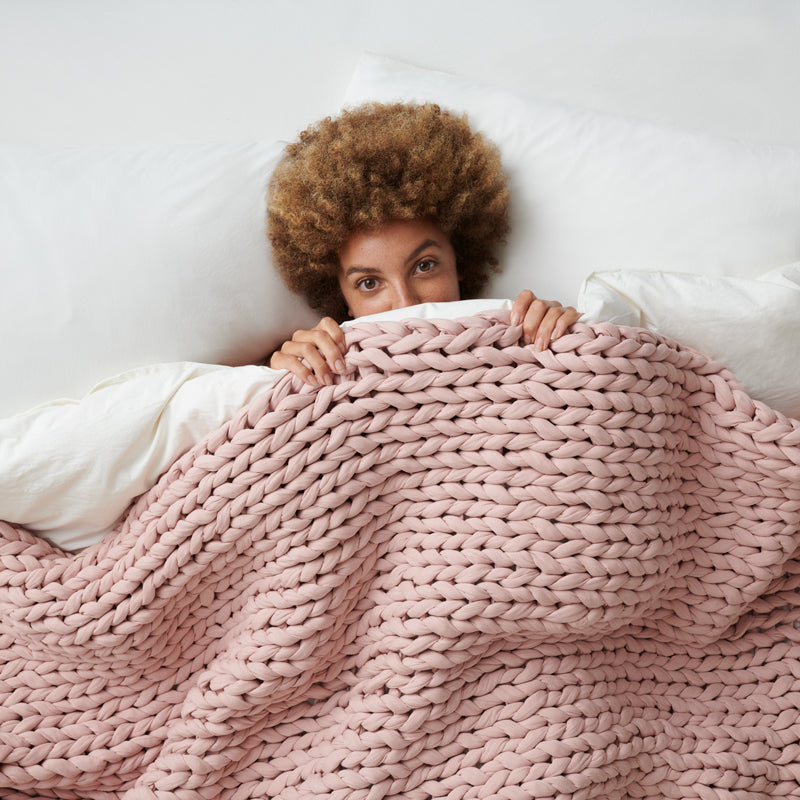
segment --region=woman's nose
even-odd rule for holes
[[[411,286],[404,282],[400,282],[396,287],[394,295],[394,301],[393,308],[403,308],[418,304],[419,300],[417,294]]]

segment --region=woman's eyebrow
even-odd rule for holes
[[[406,264],[412,261],[416,258],[426,249],[432,246],[442,250],[442,247],[440,243],[433,239],[426,239],[410,253],[406,260]]]
[[[407,257],[405,263],[407,264],[416,258],[425,250],[430,247],[435,247],[442,250],[442,245],[434,239],[426,239],[417,246]],[[347,268],[344,273],[345,277],[355,274],[380,274],[381,270],[377,268],[364,266],[353,265]]]
[[[354,274],[368,274],[372,275],[381,273],[381,270],[372,267],[360,266],[355,265],[347,268],[344,274],[345,278]]]

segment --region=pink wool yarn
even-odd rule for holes
[[[361,323],[348,331],[348,375],[314,391],[288,377],[178,461],[103,543],[69,556],[24,531],[0,522],[0,796],[92,800],[399,799],[800,798],[800,593],[800,425],[751,400],[720,365],[642,330],[579,326],[542,354],[519,344],[519,329],[492,315],[447,322]]]

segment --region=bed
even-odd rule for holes
[[[411,4],[407,21],[385,3],[144,3],[135,9],[78,0],[67,5],[2,3],[1,59],[18,77],[0,85],[9,116],[0,148],[2,393],[0,405],[0,795],[65,800],[244,798],[800,798],[800,537],[800,111],[792,101],[799,20],[794,4],[499,3],[490,19],[478,3]],[[264,231],[264,189],[282,148],[306,123],[346,105],[397,99],[432,102],[460,111],[499,145],[512,188],[513,232],[485,298],[378,315],[347,323],[347,372],[316,390],[257,362],[313,316],[275,277]],[[580,308],[582,321],[544,353],[522,345],[507,300],[527,288]]]

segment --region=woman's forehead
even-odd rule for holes
[[[446,234],[432,222],[427,220],[403,220],[389,222],[376,228],[354,232],[346,241],[340,252],[340,263],[344,269],[352,267],[387,265],[387,260],[404,263],[422,254],[428,248],[441,249],[452,249]]]

